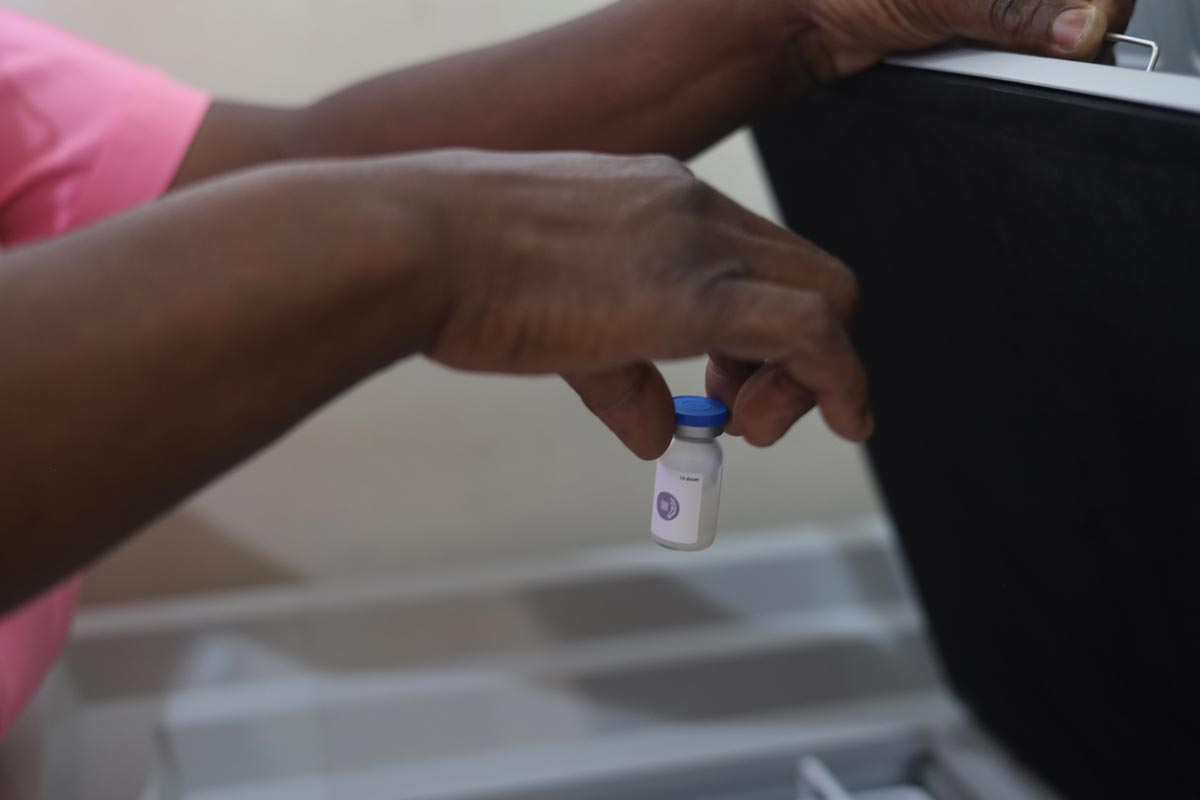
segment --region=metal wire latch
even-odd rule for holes
[[[1161,53],[1161,49],[1157,42],[1151,40],[1120,34],[1111,33],[1105,36],[1105,40],[1113,44],[1121,43],[1134,45],[1149,48],[1151,52],[1150,59],[1146,71],[1149,72],[1154,72],[1158,65]]]
[[[801,760],[797,766],[797,779],[799,794],[798,800],[852,800],[851,796],[820,759],[808,757]]]

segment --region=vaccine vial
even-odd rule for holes
[[[651,531],[653,540],[665,548],[686,551],[700,551],[708,548],[714,543],[717,531],[724,451],[717,441],[730,421],[730,412],[722,402],[711,398],[685,396],[675,398],[676,424],[675,439],[667,452],[657,463]]]

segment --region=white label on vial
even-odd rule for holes
[[[677,544],[690,546],[699,544],[701,505],[704,479],[702,474],[683,473],[672,470],[659,463],[656,472],[655,495],[651,529],[653,534],[660,539]]]

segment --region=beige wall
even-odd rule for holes
[[[509,557],[552,549],[641,540],[645,537],[653,468],[629,457],[558,381],[465,377],[422,363],[408,363],[350,394],[261,457],[213,487],[98,567],[88,584],[92,601],[290,580],[351,576],[441,563]],[[365,74],[539,27],[601,4],[576,0],[209,0],[187,3],[146,0],[10,0],[9,5],[68,27],[224,96],[267,102],[299,102]],[[819,422],[809,419],[779,448],[759,453],[738,442],[729,445],[722,528],[732,530],[860,514],[876,508],[857,450],[834,441]],[[698,161],[698,172],[756,211],[772,214],[768,192],[746,136],[737,136]],[[676,392],[701,391],[702,364],[672,364],[667,373]]]

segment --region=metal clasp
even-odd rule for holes
[[[1148,72],[1155,72],[1160,58],[1161,52],[1160,46],[1154,41],[1121,34],[1109,33],[1105,38],[1108,42],[1116,44],[1119,43],[1130,44],[1149,48],[1151,52],[1149,63],[1146,70]]]
[[[801,760],[797,766],[798,800],[852,800],[851,795],[834,776],[822,761],[816,758],[809,757]]]

